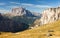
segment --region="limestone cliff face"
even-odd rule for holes
[[[45,24],[50,23],[52,22],[60,19],[60,7],[56,8],[50,8],[43,11],[42,16],[40,20],[41,24]]]
[[[21,8],[13,8],[11,12],[11,15],[14,16],[21,16],[25,14],[26,14],[26,12],[24,8],[20,7]]]
[[[38,26],[49,23],[56,21],[60,19],[60,7],[56,7],[58,8],[49,8],[43,11],[42,14],[41,18],[37,19],[34,23],[35,26]]]

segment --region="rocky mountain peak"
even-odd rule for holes
[[[19,8],[13,8],[11,12],[12,12],[14,16],[21,16],[25,14],[25,9],[21,7],[17,7]]]
[[[60,7],[56,7],[58,8],[50,8],[43,11],[42,16],[40,20],[41,20],[41,24],[44,24],[52,22],[57,20],[60,19]]]
[[[9,12],[10,16],[33,16],[35,15],[31,13],[33,12],[29,12],[31,11],[24,9],[26,8],[20,7],[16,7],[18,8],[13,8],[11,12],[10,14]]]
[[[38,17],[40,14],[32,12],[22,7],[18,7],[16,8],[12,8],[11,13],[6,14],[8,15],[13,16],[22,16],[33,17]]]

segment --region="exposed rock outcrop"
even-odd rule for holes
[[[44,24],[51,23],[60,19],[60,7],[56,7],[58,8],[49,8],[43,11],[42,14],[41,18],[36,20],[33,25],[34,25],[37,26],[35,25],[39,26]]]
[[[60,7],[56,8],[50,8],[46,10],[43,11],[41,19],[40,18],[41,24],[45,24],[50,23],[52,22],[60,19]]]
[[[20,7],[21,8],[13,8],[11,12],[12,12],[11,15],[16,16],[21,16],[25,14],[26,14],[26,12],[24,8]]]

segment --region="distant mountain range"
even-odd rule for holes
[[[14,8],[10,11],[12,12],[7,14],[9,15],[12,16],[22,16],[31,17],[35,17],[39,16],[39,18],[41,14],[33,12],[29,12],[31,11],[24,9],[26,8],[20,7],[16,8]]]

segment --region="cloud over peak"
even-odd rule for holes
[[[53,6],[45,5],[39,5],[31,4],[25,3],[21,3],[21,5],[33,7],[38,8],[49,8]]]
[[[33,6],[35,4],[33,4],[21,3],[21,5],[29,6]]]
[[[15,2],[9,2],[12,4],[19,4],[21,3]]]

